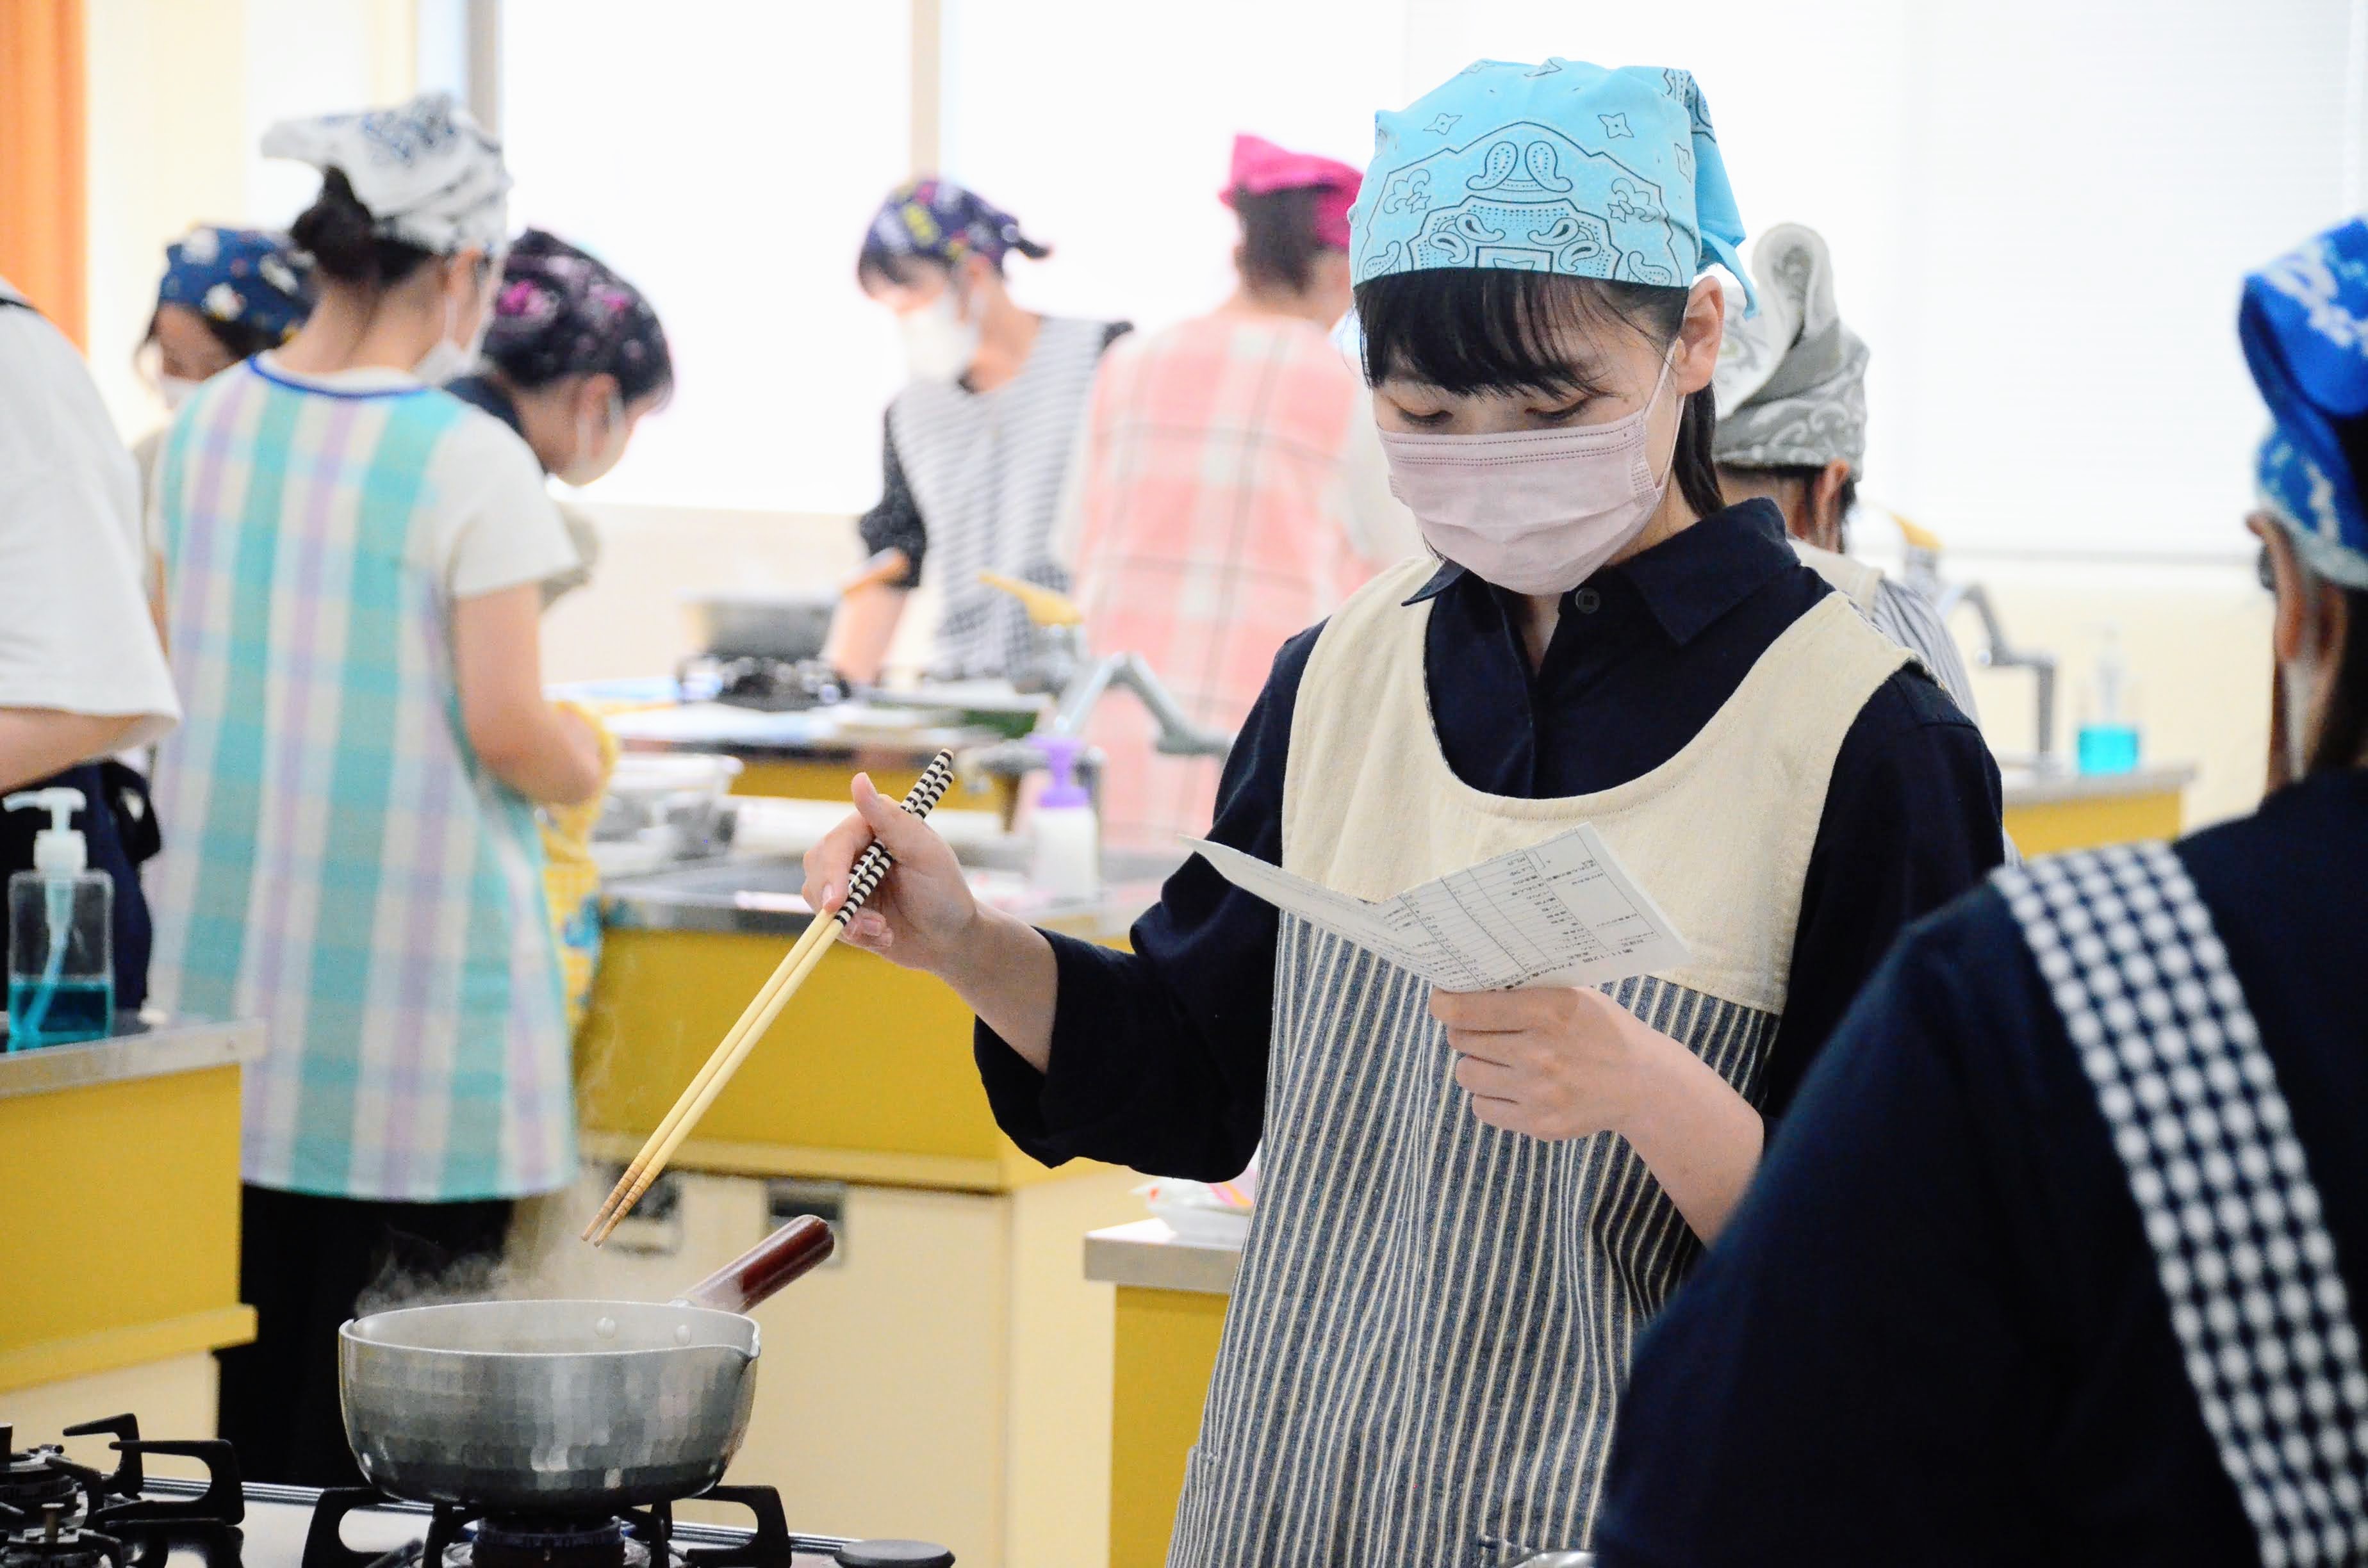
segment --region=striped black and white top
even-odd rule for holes
[[[867,552],[900,548],[912,562],[905,586],[928,580],[940,591],[940,608],[929,673],[950,678],[1000,676],[1024,666],[1030,650],[1030,625],[1018,601],[977,581],[986,569],[1065,591],[1066,565],[1053,557],[1053,534],[1061,494],[1101,352],[1127,325],[1046,316],[1028,358],[1014,379],[984,393],[952,383],[914,382],[899,392],[887,410],[883,497],[858,524]]]

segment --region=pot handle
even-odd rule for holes
[[[777,1230],[754,1247],[692,1287],[677,1300],[690,1305],[745,1314],[828,1258],[835,1249],[836,1235],[827,1222],[814,1215],[801,1215]]]

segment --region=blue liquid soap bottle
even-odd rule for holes
[[[9,795],[0,804],[10,810],[47,810],[52,825],[36,835],[34,869],[17,872],[8,880],[8,1049],[12,1051],[106,1037],[113,1026],[114,985],[111,943],[113,883],[109,876],[88,869],[85,837],[70,826],[73,812],[86,805],[81,790],[51,788]]]
[[[2117,628],[2104,627],[2103,641],[2084,700],[2083,721],[2078,731],[2076,747],[2078,771],[2085,775],[2125,774],[2136,770],[2140,757],[2140,734],[2135,722],[2132,686],[2120,647]]]

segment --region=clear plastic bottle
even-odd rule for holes
[[[1075,778],[1078,742],[1063,738],[1039,736],[1038,743],[1045,753],[1052,781],[1037,801],[1032,812],[1033,838],[1030,881],[1036,892],[1049,898],[1065,901],[1092,899],[1099,894],[1099,821],[1088,792]]]
[[[8,882],[8,1049],[12,1051],[106,1037],[113,1028],[112,879],[88,869],[85,836],[70,827],[72,813],[86,804],[81,790],[60,787],[13,794],[0,803],[9,810],[30,809],[50,811],[52,825],[35,835],[35,869],[13,874]]]
[[[2140,762],[2140,733],[2135,722],[2135,691],[2119,643],[2118,627],[2103,627],[2103,640],[2089,683],[2083,694],[2083,716],[2076,736],[2077,765],[2081,774],[2100,775],[2130,773]]]

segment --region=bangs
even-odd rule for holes
[[[1636,333],[1658,347],[1673,338],[1683,318],[1689,290],[1503,267],[1422,269],[1368,279],[1354,290],[1367,381],[1374,386],[1395,376],[1429,384],[1452,394],[1538,392],[1552,395],[1600,395],[1603,391],[1588,364],[1574,361],[1567,346],[1573,336],[1616,327]]]

